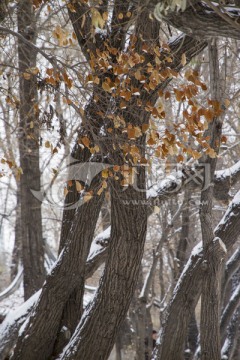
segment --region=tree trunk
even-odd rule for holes
[[[202,249],[198,244],[193,250],[191,255],[175,287],[172,298],[167,309],[167,314],[165,323],[163,323],[159,341],[154,351],[154,359],[163,360],[179,360],[183,359],[183,353],[188,330],[189,323],[191,315],[195,308],[201,292],[201,285],[203,277],[203,272],[205,268]],[[238,191],[219,224],[215,229],[214,236],[220,238],[226,246],[229,251],[236,241],[239,235],[240,219],[240,210],[239,197],[240,193]]]
[[[39,147],[39,126],[37,96],[37,87],[36,76],[28,69],[36,67],[36,53],[27,45],[22,41],[18,39],[19,75],[19,81],[20,87],[19,92],[20,96],[19,123],[19,143],[20,163],[23,174],[20,177],[21,226],[22,250],[24,273],[24,298],[27,299],[41,287],[45,278],[44,261],[44,254],[42,232],[41,204],[31,192],[31,190],[40,191]],[[18,4],[18,11],[17,16],[19,33],[28,40],[34,43],[36,34],[36,22],[32,2],[28,0],[21,0]]]
[[[50,275],[48,276],[35,312],[31,317],[23,333],[18,342],[13,359],[21,358],[22,354],[26,356],[31,356],[30,360],[40,358],[42,360],[50,356],[57,332],[61,329],[60,322],[63,314],[63,310],[69,298],[69,294],[72,293],[77,286],[81,289],[82,283],[84,276],[84,264],[92,238],[97,218],[97,213],[100,209],[101,205],[101,199],[97,201],[93,199],[89,203],[82,206],[80,212],[74,213],[74,218],[72,230],[68,236],[68,229],[63,237],[68,239],[66,245],[63,245],[63,251],[57,264]],[[186,53],[187,61],[204,48],[206,44],[192,39],[188,37],[180,37],[173,41],[171,45],[174,53],[174,59],[170,66],[178,70],[182,67],[181,62],[181,57],[182,53]],[[85,26],[91,25],[91,18],[83,22],[81,18],[84,13],[81,8],[80,14],[76,13],[72,13],[72,19],[79,42],[85,50],[86,58],[90,57],[87,48],[88,44],[90,50],[94,52],[95,43],[91,41],[91,37],[84,37]],[[148,16],[147,10],[139,20],[142,24],[143,39],[145,39],[147,32],[152,41],[158,42],[159,25]],[[140,115],[140,110],[136,101],[135,108],[133,103],[125,113],[128,119],[130,112],[133,119],[139,119],[145,122],[148,114],[144,111]],[[125,24],[121,23],[119,32],[115,34],[116,27],[112,26],[115,30],[112,39],[117,42],[112,44],[117,46],[121,51],[121,46],[124,47],[124,39],[127,32],[124,28]],[[153,105],[158,97],[157,90],[165,88],[169,80],[166,80],[155,90],[142,95],[144,102],[151,101]],[[102,127],[98,123],[98,117],[92,126],[89,126],[90,131],[95,131],[95,127]],[[88,116],[84,120],[84,124],[88,126]],[[119,23],[118,13],[119,9],[116,10],[116,18]],[[103,140],[100,146],[104,149],[105,144]],[[140,28],[137,27],[136,33],[140,33]],[[125,112],[120,109],[117,110],[121,113]],[[122,3],[117,1],[118,7]],[[106,277],[110,275],[105,271]],[[89,27],[87,33],[89,36]],[[108,347],[112,346],[110,342]],[[71,227],[71,221],[69,223]]]
[[[210,166],[205,170],[210,172],[210,183],[207,188],[202,190],[201,196],[200,216],[202,235],[204,259],[206,267],[205,276],[203,279],[201,302],[201,318],[200,333],[201,355],[201,360],[207,360],[211,358],[213,360],[220,360],[221,355],[220,318],[221,292],[221,287],[222,263],[226,253],[226,249],[224,244],[220,238],[214,238],[213,227],[212,229],[213,186],[211,186],[215,173],[217,159],[213,158],[207,157],[205,163]],[[210,79],[211,89],[211,94],[214,101],[220,101],[220,89],[219,82],[220,78],[219,71],[218,54],[216,40],[213,44],[209,44]],[[222,121],[220,117],[215,116],[207,131],[210,138],[209,142],[212,149],[218,154],[219,150],[222,125]],[[211,251],[216,246],[216,252]]]
[[[143,252],[146,232],[147,220],[147,213],[145,207],[141,204],[144,202],[145,192],[136,190],[130,186],[125,192],[118,182],[114,182],[114,186],[112,189],[112,201],[111,238],[108,257],[103,276],[101,280],[99,288],[93,301],[86,309],[69,345],[65,349],[60,359],[86,359],[90,360],[101,359],[107,359],[111,351],[115,341],[118,330],[125,317],[136,285]],[[138,183],[138,188],[145,189],[145,168],[139,168]],[[133,205],[132,200],[136,200],[138,205]],[[126,204],[129,200],[130,204]]]
[[[187,345],[187,347],[186,347],[188,351],[187,354],[185,351],[185,360],[188,359],[188,360],[192,359],[195,352],[197,348],[198,344],[198,337],[199,333],[196,318],[195,311],[194,311],[191,317],[188,330]]]
[[[89,252],[89,248],[93,237],[96,224],[99,214],[103,199],[103,196],[93,196],[90,200],[78,208],[77,213],[78,222],[74,222],[68,237],[67,243],[63,249],[57,262],[51,272],[47,277],[41,295],[34,312],[31,316],[23,332],[19,338],[14,352],[13,359],[46,360],[51,355],[59,327],[64,307],[74,289],[77,288],[81,289],[84,285],[84,274],[85,262]]]
[[[187,254],[186,253],[189,243],[189,232],[190,218],[189,220],[190,212],[190,207],[189,203],[191,196],[190,192],[187,188],[184,193],[184,198],[183,203],[184,207],[182,211],[182,219],[181,232],[178,247],[176,256],[177,258],[179,267],[178,268],[178,276],[181,274],[183,269],[186,262],[186,258]]]

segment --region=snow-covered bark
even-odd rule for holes
[[[165,324],[164,323],[154,354],[153,359],[156,360],[162,359],[167,360],[180,360],[183,353],[186,338],[191,314],[195,308],[201,292],[201,284],[205,269],[205,266],[203,256],[202,244],[200,242],[193,250],[189,259],[177,283],[171,300],[167,310],[167,314]],[[240,234],[240,190],[230,204],[222,219],[214,230],[214,236],[220,238],[225,245],[228,251],[232,248]]]
[[[23,304],[17,310],[11,311],[9,313],[0,326],[0,360],[5,360],[5,359],[13,348],[16,342],[19,330],[26,320],[28,315],[35,305],[40,295],[41,291],[40,290],[36,293]]]
[[[68,237],[68,241],[61,253],[51,272],[47,277],[34,312],[30,316],[23,332],[19,337],[14,354],[13,359],[20,359],[25,358],[42,360],[46,358],[51,354],[54,344],[55,339],[60,323],[63,309],[69,297],[69,294],[77,287],[83,286],[85,279],[78,274],[84,274],[83,270],[85,263],[79,261],[80,256],[84,256],[87,258],[91,241],[101,206],[103,197],[95,195],[92,199],[82,205],[79,209],[82,215],[79,214],[78,218],[80,222],[74,224]],[[87,216],[88,221],[85,221],[85,216]],[[79,224],[81,224],[81,228],[79,230]],[[31,358],[28,356],[31,352]]]
[[[238,284],[238,285],[234,291],[227,304],[222,314],[221,321],[221,332],[223,333],[225,332],[228,325],[232,316],[239,305],[240,303],[240,284]]]
[[[4,320],[0,327],[0,360],[3,360],[9,353],[11,351],[17,340],[19,330],[21,326],[27,319],[27,318],[39,299],[40,291],[35,294],[15,311],[11,311]],[[107,254],[107,249],[104,245],[104,239],[109,237],[110,233],[110,228],[109,228],[94,239],[86,264],[85,275],[85,280],[91,277],[95,271],[102,263],[105,259]],[[15,285],[19,283],[22,279],[22,269],[20,266],[19,272],[16,278],[11,285],[10,289],[8,288],[3,291],[0,295],[0,297],[5,298],[5,294],[9,294],[9,290],[15,289]],[[85,298],[85,305],[87,305]],[[51,266],[54,268],[54,265]]]
[[[235,2],[237,6],[233,7],[223,7],[219,0],[221,7],[216,2],[212,2],[207,0],[202,2],[196,1],[193,3],[185,1],[183,11],[178,11],[180,2],[175,2],[170,0],[158,3],[155,9],[155,15],[160,21],[164,20],[164,21],[191,36],[208,39],[214,37],[221,36],[240,40],[239,22],[240,12],[239,3]],[[175,4],[175,8],[170,9],[171,3]]]
[[[225,270],[222,283],[222,301],[224,304],[225,300],[225,293],[229,283],[231,279],[233,274],[239,269],[240,265],[240,248],[237,248],[236,250],[227,262],[225,268]]]

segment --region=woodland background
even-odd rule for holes
[[[240,228],[240,156],[239,126],[240,108],[239,65],[240,13],[238,0],[227,3],[171,1],[107,0],[51,1],[21,0],[16,2],[0,1],[0,210],[0,359],[42,360],[47,359],[127,359],[146,360],[146,352],[149,359],[174,360],[196,359],[207,360],[240,359],[240,284],[239,279],[240,257],[239,238]],[[151,338],[153,328],[159,332],[158,342],[153,352]]]

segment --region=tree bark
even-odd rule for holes
[[[212,227],[213,187],[211,184],[213,180],[217,159],[213,158],[207,157],[205,163],[209,165],[207,171],[210,172],[210,183],[207,188],[202,190],[201,195],[200,216],[202,235],[204,260],[206,267],[205,275],[203,281],[201,300],[201,316],[200,333],[201,355],[201,360],[207,360],[211,358],[213,360],[219,360],[221,355],[221,342],[219,320],[220,322],[221,288],[222,263],[227,251],[225,246],[220,238],[215,238]],[[209,44],[210,81],[212,98],[216,101],[220,101],[220,92],[219,79],[220,81],[217,44],[215,40],[213,44]],[[222,125],[222,119],[216,116],[206,132],[209,134],[210,140],[209,140],[211,148],[218,154],[219,150]],[[211,249],[216,246],[216,249],[213,253]]]
[[[23,174],[20,177],[21,226],[22,252],[24,272],[24,298],[27,299],[41,287],[45,278],[44,261],[44,254],[42,232],[42,227],[41,204],[31,192],[31,190],[40,191],[39,147],[39,126],[37,98],[37,87],[36,76],[30,73],[28,69],[36,67],[36,53],[25,43],[18,39],[18,46],[19,70],[19,85],[20,104],[19,115],[20,119],[19,124],[19,143],[20,163]],[[18,4],[18,11],[17,16],[19,33],[34,44],[36,35],[34,10],[31,1],[27,0],[21,0]]]
[[[61,359],[83,359],[94,360],[97,358],[102,359],[107,359],[114,344],[118,330],[125,317],[135,288],[143,252],[146,232],[147,220],[146,212],[143,205],[136,206],[132,204],[124,205],[125,200],[137,200],[140,204],[144,199],[145,193],[136,190],[131,187],[124,192],[119,184],[115,182],[112,191],[112,202],[111,239],[109,248],[109,252],[103,276],[95,298],[83,314],[81,321],[76,330],[70,343],[65,349],[61,356]],[[143,190],[145,186],[145,170],[139,168],[138,182]]]
[[[239,261],[240,263],[240,248],[237,248],[237,249],[226,263],[224,275],[222,285],[222,299],[224,303],[226,289],[228,285],[233,274],[238,270],[240,266]]]
[[[28,320],[25,328],[18,340],[13,357],[14,360],[17,359],[41,360],[48,359],[52,352],[54,344],[59,327],[64,307],[72,291],[77,287],[81,289],[84,284],[84,276],[85,260],[87,257],[102,203],[104,196],[93,196],[90,200],[78,208],[77,213],[78,222],[74,222],[68,237],[68,240],[60,255],[58,260],[51,272],[47,277],[40,298],[34,311]],[[83,261],[79,262],[80,257]]]
[[[223,345],[221,353],[222,359],[224,359],[233,360],[231,359],[237,360],[239,356],[238,344],[239,340],[239,329],[240,313],[240,309],[238,308],[236,312],[232,318],[228,327],[227,336]],[[234,355],[235,352],[236,358]]]
[[[195,308],[201,292],[201,285],[203,276],[203,272],[205,268],[202,247],[197,245],[193,250],[191,255],[178,281],[174,290],[173,295],[167,310],[166,320],[162,327],[159,342],[155,347],[153,360],[179,360],[183,359],[183,355],[186,337],[187,337],[188,327],[191,316]],[[240,194],[237,193],[219,224],[214,231],[214,236],[220,238],[226,246],[229,251],[236,241],[239,235],[240,221],[240,204],[238,199]]]
[[[237,285],[239,286],[237,286],[229,300],[229,301],[224,310],[222,314],[221,321],[221,334],[224,334],[230,322],[230,320],[238,306],[239,306],[240,300],[240,284]]]
[[[186,253],[189,241],[189,232],[190,218],[189,220],[190,212],[190,206],[189,202],[191,197],[190,193],[188,189],[185,189],[184,196],[183,205],[184,207],[182,211],[182,221],[181,232],[176,255],[178,262],[179,267],[178,270],[178,275],[181,274],[185,264],[186,260]]]
[[[167,11],[165,14],[161,9],[162,2],[158,4],[155,9],[155,15],[157,19],[166,21],[167,23],[192,37],[207,39],[214,37],[225,37],[240,40],[240,26],[239,22],[240,14],[240,8],[238,7],[232,9],[228,8],[227,13],[222,11],[222,9],[216,6],[220,13],[226,15],[223,19],[217,11],[207,5],[208,1],[206,3],[198,1],[194,1],[193,5],[188,6],[185,11]]]
[[[38,359],[41,353],[41,360],[48,356],[52,350],[52,344],[55,340],[56,334],[59,329],[60,320],[62,316],[63,307],[69,298],[68,292],[72,292],[75,287],[79,285],[82,280],[78,277],[84,272],[84,264],[78,264],[79,258],[84,259],[88,251],[92,236],[87,226],[83,225],[84,219],[90,218],[89,226],[94,230],[96,214],[95,207],[99,210],[99,203],[92,202],[91,212],[87,207],[83,209],[85,214],[79,215],[79,213],[74,214],[74,219],[78,218],[81,223],[80,234],[76,234],[79,228],[75,223],[73,226],[72,231],[68,237],[68,241],[66,246],[64,246],[63,251],[58,263],[51,274],[48,277],[36,310],[36,314],[33,314],[26,327],[23,336],[19,340],[16,349],[14,357],[19,358],[20,354],[31,354],[31,359]],[[175,52],[174,63],[170,65],[179,69],[182,67],[181,62],[181,56],[182,52],[186,52],[188,61],[193,56],[204,48],[206,44],[187,37],[174,41],[173,48]],[[157,97],[157,91],[147,95],[154,101]],[[50,319],[47,320],[43,313],[48,315]],[[182,46],[179,52],[179,41]],[[154,39],[157,39],[157,35],[154,33]],[[34,330],[37,333],[34,340]],[[58,303],[54,306],[57,297]],[[162,87],[166,86],[167,82],[165,82]],[[83,236],[86,231],[86,237]],[[77,240],[80,243],[76,244]],[[23,343],[21,346],[21,340]]]

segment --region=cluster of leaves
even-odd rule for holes
[[[111,178],[120,179],[123,187],[133,183],[136,166],[149,163],[149,159],[143,156],[137,140],[145,135],[148,147],[154,150],[156,158],[166,159],[169,155],[174,156],[177,162],[183,162],[186,155],[197,159],[202,156],[202,150],[211,157],[216,157],[216,152],[209,146],[208,138],[203,136],[211,121],[222,113],[221,105],[217,102],[209,99],[205,105],[199,103],[198,95],[207,90],[206,84],[202,82],[197,71],[188,69],[180,81],[180,85],[171,91],[161,91],[161,84],[171,78],[179,78],[179,74],[169,66],[173,61],[173,57],[167,44],[162,44],[161,48],[143,43],[141,49],[137,51],[135,45],[138,39],[132,34],[127,51],[121,51],[112,47],[105,41],[103,50],[97,49],[95,53],[90,53],[90,70],[85,79],[85,86],[98,87],[111,96],[111,98],[118,107],[118,111],[106,114],[99,111],[99,115],[106,119],[106,137],[117,137],[118,141],[114,141],[113,147],[122,151],[126,165],[121,166],[115,165],[112,170],[102,171],[103,183],[99,190],[99,195],[106,187],[106,179]],[[180,103],[184,104],[181,116],[173,125],[173,131],[169,131],[164,125],[164,120],[166,116],[165,106],[168,100],[176,104]],[[143,109],[150,114],[150,121],[139,125],[128,119],[128,112],[133,107]],[[100,146],[93,143],[91,138],[85,136],[79,139],[79,144],[89,149],[92,154],[100,152]],[[153,105],[151,101],[146,99],[146,94],[158,92],[158,101]],[[194,138],[199,145],[196,149],[189,145],[189,137]],[[182,57],[182,66],[186,63],[185,53]],[[149,54],[154,57],[154,61],[148,62]],[[100,100],[96,95],[95,99],[96,103]],[[226,142],[226,138],[222,138],[222,142]],[[164,126],[164,131],[159,130]]]
[[[88,87],[90,91],[96,87],[106,94],[106,98],[110,98],[117,111],[109,111],[105,113],[99,110],[98,114],[104,121],[104,132],[100,135],[107,138],[112,145],[113,149],[121,151],[127,170],[120,167],[117,172],[121,174],[120,178],[123,185],[130,184],[132,180],[135,166],[148,163],[149,159],[143,154],[139,145],[139,139],[144,136],[148,147],[157,158],[165,159],[169,156],[175,156],[176,161],[180,162],[184,161],[185,156],[191,156],[197,159],[201,156],[200,147],[208,156],[216,157],[215,151],[209,147],[208,138],[204,138],[204,132],[213,118],[220,115],[222,110],[220,104],[210,100],[204,105],[198,102],[199,93],[208,89],[196,71],[189,68],[181,78],[172,65],[174,61],[174,56],[165,42],[158,46],[142,40],[133,34],[129,36],[127,48],[123,50],[113,47],[107,40],[103,41],[101,48],[89,53],[89,73],[85,75],[83,86]],[[34,76],[39,79],[38,84],[40,91],[52,92],[59,91],[61,84],[70,89],[74,88],[76,79],[71,76],[66,69],[50,67],[46,69],[44,78],[40,76],[42,70],[37,67],[26,69],[22,76],[28,81]],[[52,32],[54,38],[61,47],[72,45],[76,39],[76,35],[57,25]],[[180,115],[173,124],[171,131],[165,127],[167,101],[176,104],[184,104]],[[92,25],[93,29],[104,28],[109,17],[108,12],[100,13],[96,7],[90,6]],[[102,152],[101,141],[93,140],[90,135],[85,135],[77,140],[81,146],[89,149],[93,155]],[[178,78],[179,85],[171,91],[162,91],[162,85],[172,78]],[[137,110],[145,112],[150,121],[140,123],[128,115],[131,111],[137,119]],[[62,101],[69,106],[74,105],[84,117],[84,112],[79,104],[69,97],[62,96]],[[118,177],[114,170],[102,174],[103,180],[101,190],[106,189],[106,181],[108,177]],[[51,149],[52,154],[57,153],[57,148],[47,139],[44,147]],[[118,13],[118,19],[129,18],[133,15],[129,12],[125,14]],[[198,144],[198,148],[194,148],[188,144],[191,136]],[[53,109],[50,114],[43,114],[47,124],[51,122]],[[184,67],[186,63],[186,55],[183,53],[181,62]],[[75,12],[74,3],[69,3],[70,11]],[[40,118],[39,106],[37,104],[36,117]],[[102,100],[95,95],[96,104]],[[35,8],[40,5],[42,1],[36,1]],[[157,103],[153,102],[152,98],[158,98]],[[82,28],[86,20],[83,15]],[[87,4],[89,1],[80,1]],[[48,11],[52,11],[49,6]]]
[[[14,176],[17,181],[21,178],[20,177],[23,173],[22,168],[17,165],[14,160],[10,160],[5,158],[1,158],[0,162],[3,167],[0,171],[0,177],[2,177],[6,175],[9,169]]]
[[[123,134],[127,134],[126,141],[120,145],[125,155],[131,153],[133,165],[142,161],[139,150],[134,141],[143,135],[147,133],[147,145],[156,148],[155,155],[163,159],[168,155],[177,155],[181,151],[197,158],[201,156],[199,152],[187,146],[189,136],[193,136],[203,148],[208,155],[215,156],[208,144],[207,139],[202,136],[213,118],[220,115],[222,110],[219,103],[209,100],[206,107],[198,103],[197,95],[202,91],[206,91],[207,87],[200,79],[197,71],[189,70],[185,72],[184,79],[178,88],[174,88],[172,95],[169,91],[164,92],[160,89],[162,83],[173,77],[177,78],[179,74],[167,65],[174,60],[167,45],[163,43],[164,57],[159,47],[151,48],[148,44],[143,45],[140,53],[135,50],[136,35],[131,40],[131,48],[126,52],[120,52],[115,48],[111,48],[106,42],[104,51],[97,50],[96,54],[90,53],[90,59],[91,72],[87,75],[85,80],[86,84],[100,85],[104,91],[111,94],[112,98],[118,103],[119,109],[123,111],[105,116],[110,119],[112,125],[107,128],[107,132],[111,134],[117,128]],[[160,120],[165,119],[166,115],[164,105],[172,96],[175,103],[186,103],[185,108],[182,113],[182,121],[177,121],[173,124],[175,133],[170,133],[168,129],[161,135],[159,129]],[[139,126],[132,124],[124,114],[123,110],[135,105],[150,113],[151,119],[150,123],[143,124]],[[143,94],[158,91],[159,100],[154,106],[150,100],[146,101]],[[154,64],[146,61],[144,53],[154,55]],[[84,139],[83,145],[88,147],[91,142]],[[177,160],[182,161],[184,156],[180,155]],[[182,62],[186,61],[183,56]]]

